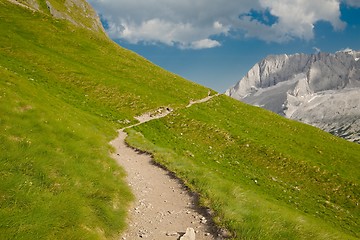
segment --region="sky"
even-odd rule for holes
[[[223,92],[237,82],[249,71],[252,66],[268,55],[277,54],[284,54],[328,52],[332,53],[349,48],[360,51],[360,0],[89,0],[90,4],[95,8],[109,37],[121,46],[136,52],[156,64],[187,79],[213,89],[219,92]]]

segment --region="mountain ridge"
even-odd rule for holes
[[[351,141],[360,142],[359,126],[360,110],[358,106],[360,102],[360,62],[359,60],[360,52],[349,49],[333,53],[318,53],[309,55],[305,54],[281,55],[271,55],[254,65],[244,77],[236,84],[225,92],[226,95],[253,105],[259,106],[289,118],[307,123],[342,137]]]
[[[63,4],[56,0],[45,0],[47,1],[39,0],[6,0],[9,2],[29,9],[33,11],[36,11],[52,15],[56,19],[64,19],[68,21],[77,26],[83,27],[93,31],[100,32],[106,34],[99,17],[96,12],[88,2],[84,0],[65,0]]]

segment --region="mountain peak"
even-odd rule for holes
[[[346,48],[341,50],[340,50],[335,53],[342,53],[340,52],[345,53],[354,54],[352,53],[357,52],[350,48]]]
[[[346,49],[336,52],[335,54],[321,52],[309,55],[305,54],[283,55],[271,55],[254,65],[246,75],[233,87],[227,90],[225,94],[237,99],[253,105],[259,106],[277,113],[286,117],[305,122],[341,136],[344,135],[348,139],[360,142],[360,110],[359,106],[360,100],[360,52],[350,49]],[[340,129],[346,129],[346,132]]]

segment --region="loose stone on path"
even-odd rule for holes
[[[182,240],[195,240],[196,236],[195,238],[195,232],[193,228],[187,228],[186,233],[179,239]]]

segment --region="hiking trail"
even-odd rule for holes
[[[151,155],[140,153],[128,146],[125,142],[126,134],[124,128],[118,131],[118,137],[109,143],[117,150],[112,155],[119,165],[123,167],[127,173],[127,182],[131,188],[136,200],[130,208],[128,216],[128,228],[119,239],[126,240],[147,239],[160,240],[185,239],[208,240],[219,239],[209,215],[205,210],[198,208],[196,194],[189,192],[183,184],[169,172],[158,166],[154,162]],[[147,113],[135,118],[140,122],[125,128],[130,128],[152,120],[164,117],[173,111],[168,108],[161,108],[154,114]],[[218,94],[195,101],[191,101],[186,107],[190,107],[194,104],[206,102]]]

